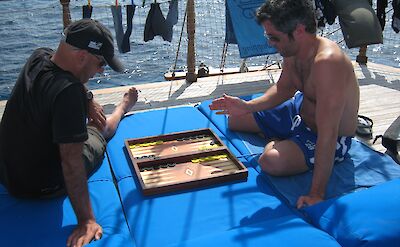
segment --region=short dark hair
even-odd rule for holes
[[[261,23],[267,20],[271,22],[275,27],[279,31],[288,34],[290,38],[293,38],[293,32],[296,28],[298,24],[303,24],[307,32],[314,34],[316,33],[316,25],[315,10],[311,0],[267,0],[257,11],[256,15],[258,23]]]

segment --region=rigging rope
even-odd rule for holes
[[[184,27],[186,22],[187,12],[188,6],[186,6],[185,11],[184,17],[181,30],[180,36],[178,44],[178,48],[177,49],[174,63],[172,71],[173,71],[172,74],[173,79],[175,76],[175,72],[178,58],[181,44],[183,32],[184,32]]]
[[[223,51],[221,56],[220,71],[221,72],[223,72],[225,67],[225,63],[227,54],[228,44],[227,42],[224,42]]]

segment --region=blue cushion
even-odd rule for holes
[[[112,173],[111,172],[109,161],[105,153],[105,158],[104,158],[100,167],[88,178],[88,182],[101,181],[113,181]],[[5,187],[1,186],[0,187],[0,194],[8,194],[8,193]]]
[[[1,184],[0,185],[0,195],[8,195],[7,189]]]
[[[16,199],[5,193],[5,189],[0,185],[0,220],[0,240],[1,246],[38,246],[43,247],[65,246],[68,237],[77,223],[76,218],[68,198],[64,196],[56,199],[46,200],[32,200]],[[89,189],[92,205],[96,219],[103,228],[103,239],[92,243],[88,246],[136,246],[131,238],[129,233],[116,189],[113,183],[108,181],[89,182]]]
[[[158,196],[144,197],[141,193],[138,183],[133,177],[122,179],[118,183],[121,199],[129,226],[137,245],[143,247],[152,247],[165,246],[169,244],[180,243],[190,239],[241,227],[289,215],[294,216],[293,211],[280,202],[274,195],[265,182],[253,168],[249,168],[248,182],[233,183],[205,188]],[[262,234],[275,233],[274,228]]]
[[[249,246],[288,247],[300,247],[302,246],[307,247],[312,246],[337,247],[341,246],[331,236],[313,227],[304,221],[293,216],[286,216],[251,225],[244,226],[227,231],[226,232],[216,233],[177,244],[168,247],[188,247],[221,246],[238,247]]]
[[[205,128],[211,128],[222,140],[232,152],[235,155],[241,155],[236,149],[218,129],[203,115],[194,107],[179,107],[162,110],[157,110],[139,113],[126,117],[121,121],[114,137],[109,142],[107,148],[107,152],[110,159],[111,166],[114,172],[117,181],[119,181],[123,178],[132,176],[132,172],[131,167],[129,155],[125,152],[125,146],[124,141],[129,138],[136,138],[157,135],[167,134],[167,133]]]
[[[112,173],[111,172],[110,165],[108,161],[108,158],[105,156],[101,165],[88,179],[89,182],[100,181],[113,181]],[[0,186],[0,195],[3,194],[8,194],[7,190],[2,186]]]
[[[333,167],[332,174],[328,183],[326,191],[326,199],[332,198],[389,181],[400,177],[400,168],[389,156],[373,150],[370,147],[353,138],[351,147],[344,161],[337,164]],[[291,205],[296,205],[298,197],[308,193],[311,185],[312,177],[312,171],[301,174],[287,177],[276,177],[267,175],[264,173],[263,177],[269,181],[277,192]],[[250,161],[259,168],[256,170],[261,170],[258,164],[258,160],[254,158]],[[252,152],[262,152],[260,150]],[[260,138],[256,136],[254,138]]]
[[[304,209],[306,213],[314,225],[335,237],[340,244],[347,247],[356,246],[399,246],[400,240],[400,178],[374,187],[357,192],[335,199],[328,200],[316,205]]]
[[[89,182],[98,181],[113,181],[113,179],[109,162],[108,161],[106,154],[101,165],[88,179]]]

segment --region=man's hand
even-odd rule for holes
[[[218,110],[220,111],[216,113],[218,114],[225,114],[238,116],[243,115],[249,113],[251,113],[251,110],[247,103],[243,100],[237,97],[235,97],[224,94],[223,97],[215,99],[208,107],[212,110]]]
[[[95,126],[100,130],[102,130],[105,128],[106,124],[106,117],[103,110],[103,107],[99,104],[93,99],[88,102],[88,111],[89,123],[94,125]]]
[[[323,201],[323,197],[315,195],[307,195],[305,196],[300,196],[297,202],[297,208],[299,209],[306,206],[310,206],[319,202]]]
[[[67,240],[67,246],[79,247],[90,242],[93,238],[97,240],[101,238],[102,230],[100,226],[96,223],[93,211],[91,205],[88,191],[87,180],[86,182],[87,177],[83,159],[82,156],[84,142],[79,143],[62,143],[59,145],[60,151],[61,161],[66,189],[77,219],[78,219],[78,225]]]
[[[95,241],[101,239],[103,232],[101,226],[97,224],[95,220],[88,220],[88,221],[81,223],[77,226],[69,237],[67,241],[67,246],[70,247],[80,247],[85,245],[89,243],[94,239]]]

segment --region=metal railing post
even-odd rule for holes
[[[358,62],[360,64],[365,64],[363,65],[367,64],[368,58],[366,55],[367,50],[367,46],[365,45],[360,47],[358,56],[356,58],[356,62]]]

